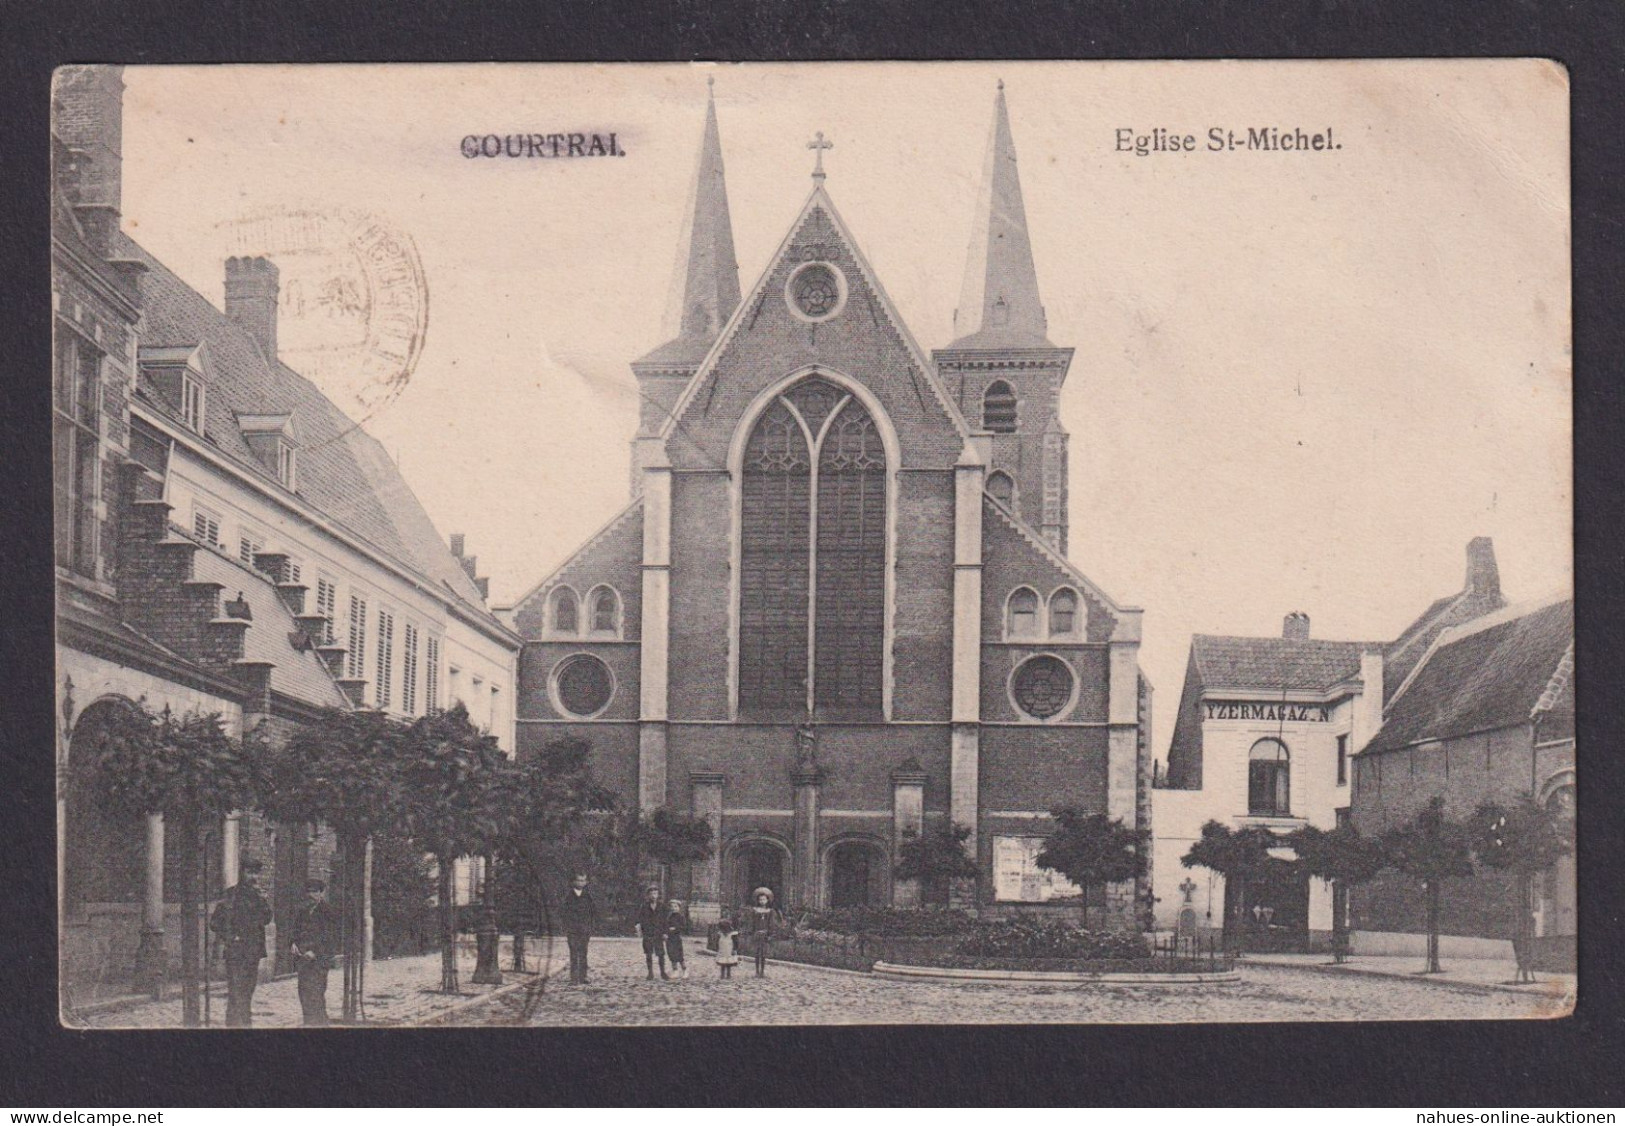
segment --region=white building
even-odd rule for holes
[[[1185,904],[1194,908],[1199,929],[1218,929],[1235,903],[1223,877],[1205,868],[1185,868],[1181,862],[1207,821],[1215,820],[1233,830],[1255,825],[1281,837],[1306,825],[1330,830],[1348,818],[1354,757],[1382,728],[1384,703],[1443,630],[1504,606],[1491,541],[1480,537],[1467,546],[1467,579],[1461,592],[1437,600],[1392,643],[1312,640],[1307,614],[1287,614],[1279,638],[1194,635],[1164,773],[1152,793],[1154,917],[1158,930],[1173,930]],[[1329,884],[1297,876],[1284,864],[1246,889],[1247,947],[1298,950],[1326,943],[1332,929],[1332,896]],[[1284,846],[1275,854],[1290,861],[1293,852]]]
[[[447,548],[384,449],[303,377],[277,359],[278,270],[264,257],[227,260],[224,310],[218,309],[120,230],[122,83],[118,67],[72,67],[59,70],[54,93],[53,293],[57,639],[58,767],[67,770],[121,708],[216,713],[233,733],[263,724],[273,738],[285,737],[325,707],[376,706],[404,720],[460,699],[510,753],[514,744],[513,694],[519,638],[491,615],[473,561]],[[166,851],[162,817],[122,824],[64,792],[58,808],[64,998],[68,1005],[164,977],[178,938],[177,850]],[[242,814],[216,826],[203,862],[206,893],[234,883],[245,855],[262,860],[276,923],[285,926],[310,875],[327,875],[331,836]]]

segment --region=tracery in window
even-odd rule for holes
[[[757,421],[746,447],[742,469],[739,701],[742,708],[802,712],[810,706],[832,716],[878,715],[882,707],[887,518],[887,460],[881,435],[873,416],[845,390],[817,378],[801,382],[773,402]]]
[[[1071,701],[1076,681],[1069,666],[1054,656],[1040,655],[1026,661],[1018,667],[1012,679],[1012,695],[1019,710],[1029,717],[1042,720],[1053,718],[1061,713]]]

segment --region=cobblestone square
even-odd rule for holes
[[[1027,1023],[1254,1022],[1305,1020],[1497,1019],[1564,1016],[1563,982],[1552,982],[1551,992],[1524,994],[1402,978],[1325,973],[1289,966],[1246,963],[1239,983],[1186,986],[971,984],[885,980],[866,975],[781,963],[770,963],[765,979],[757,980],[748,961],[735,969],[733,980],[722,981],[711,958],[691,952],[689,979],[647,982],[641,952],[635,940],[599,939],[592,943],[589,982],[579,986],[554,976],[531,999],[520,989],[467,1016],[482,1023],[521,1023],[543,1026],[639,1025],[721,1025]]]

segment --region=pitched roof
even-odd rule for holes
[[[660,436],[669,438],[683,427],[683,417],[705,387],[716,377],[718,359],[725,351],[729,342],[755,319],[747,314],[765,298],[768,284],[804,227],[815,222],[825,222],[851,255],[861,277],[875,297],[879,316],[895,330],[920,380],[924,383],[961,438],[968,439],[971,432],[963,414],[943,385],[935,365],[929,362],[900,315],[820,180],[815,180],[814,188],[750,291],[752,299],[739,305],[664,422]]]
[[[236,416],[284,413],[294,416],[301,439],[297,496],[316,511],[397,564],[419,575],[469,610],[496,624],[472,579],[456,561],[386,451],[307,379],[281,362],[267,359],[251,336],[133,240],[122,239],[126,250],[149,266],[142,285],[146,322],[142,343],[154,348],[208,346],[213,375],[205,397],[205,440],[222,456],[280,491],[275,475],[249,450]],[[153,394],[143,400],[155,409],[174,418],[174,407]]]
[[[1378,753],[1423,742],[1527,723],[1563,667],[1573,639],[1573,603],[1571,597],[1530,607],[1512,607],[1443,632],[1408,680],[1391,699],[1382,728],[1361,754]]]
[[[961,335],[948,346],[952,349],[1048,347],[1046,316],[1040,297],[1002,80],[996,97],[994,117],[959,304],[955,316],[955,329]]]
[[[1263,691],[1300,691],[1321,692],[1359,675],[1361,651],[1371,646],[1362,642],[1250,637],[1196,634],[1192,638],[1192,658],[1204,689],[1255,689]]]

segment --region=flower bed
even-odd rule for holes
[[[957,970],[1081,974],[1208,974],[1229,972],[1234,967],[1227,959],[1183,956],[1175,950],[1157,951],[1138,933],[1084,930],[1063,921],[1020,917],[1002,921],[979,921],[960,911],[935,911],[862,910],[810,913],[791,933],[775,937],[769,953],[775,959],[872,972],[875,964]]]

